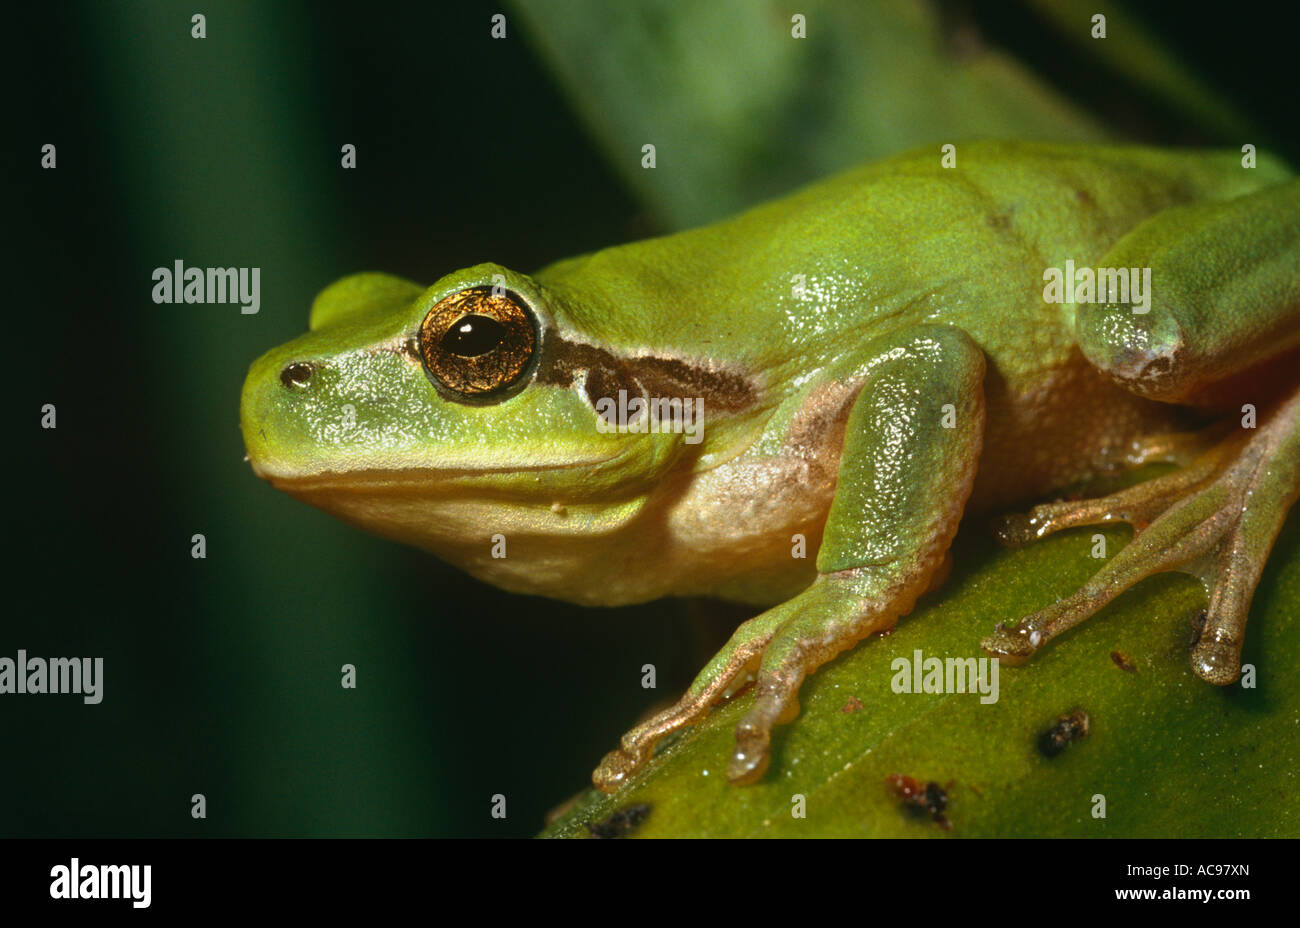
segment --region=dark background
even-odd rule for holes
[[[447,4],[207,3],[197,10],[161,3],[46,4],[9,13],[7,140],[8,308],[8,603],[0,623],[0,655],[104,657],[104,703],[89,707],[73,696],[0,698],[0,835],[530,835],[547,811],[583,787],[594,764],[651,701],[639,685],[641,664],[657,664],[661,699],[680,691],[703,661],[701,634],[678,602],[602,611],[501,593],[415,551],[361,534],[261,484],[243,462],[237,398],[249,362],[304,329],[313,293],[356,270],[383,270],[426,283],[454,269],[489,259],[527,272],[557,258],[659,231],[610,169],[515,24],[507,42],[488,38],[496,2]],[[1284,22],[1202,14],[1183,5],[1141,4],[1148,22],[1272,134],[1275,149],[1296,158],[1293,34]],[[1122,80],[1081,79],[1068,51],[1045,48],[1034,16],[955,3],[951,15],[971,19],[1075,98],[1122,117],[1134,134],[1166,135],[1167,115],[1130,98]],[[179,259],[193,266],[260,266],[262,312],[244,317],[234,305],[153,305],[151,271]],[[358,146],[358,170],[339,170],[340,144]],[[58,145],[58,170],[40,170],[40,146]],[[42,404],[58,406],[58,430],[39,429]],[[358,666],[358,689],[339,688],[341,664]],[[508,819],[487,815],[492,794],[508,796]],[[191,13],[207,15],[207,39],[190,38]],[[190,818],[191,794],[207,796],[208,819]],[[207,559],[190,558],[193,533],[207,535]]]

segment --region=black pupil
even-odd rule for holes
[[[464,357],[476,357],[492,351],[500,344],[505,330],[503,325],[495,319],[477,314],[467,314],[454,323],[442,338],[440,345],[445,351]]]

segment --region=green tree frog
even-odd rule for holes
[[[1137,533],[1076,595],[992,628],[982,647],[1015,664],[1152,573],[1183,569],[1202,579],[1209,597],[1204,631],[1190,658],[1196,675],[1220,686],[1237,680],[1249,601],[1273,542],[1300,487],[1300,181],[1273,159],[1245,167],[1241,154],[987,141],[957,146],[957,166],[945,166],[937,150],[915,151],[863,166],[717,224],[559,261],[529,276],[489,262],[455,272],[426,287],[379,273],[356,274],[332,284],[314,300],[308,332],[254,362],[242,393],[242,429],[253,469],[276,487],[369,531],[420,546],[501,588],[588,604],[625,605],[667,596],[711,595],[758,606],[675,705],[632,729],[593,774],[597,787],[613,792],[647,762],[661,736],[699,720],[722,698],[753,678],[752,706],[738,726],[727,777],[740,784],[763,776],[773,725],[794,719],[804,676],[869,635],[889,629],[946,576],[949,546],[964,512],[997,510],[1039,499],[1105,469],[1165,458],[1183,467],[1105,498],[1047,503],[1001,523],[1003,540],[1019,544],[1071,526],[1126,520]],[[1185,431],[1187,406],[1227,418],[1218,430]]]

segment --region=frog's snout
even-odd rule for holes
[[[251,367],[243,386],[240,407],[241,426],[248,459],[255,473],[267,478],[291,468],[289,463],[294,457],[291,451],[292,443],[286,440],[286,429],[291,429],[293,418],[291,411],[313,387],[320,385],[321,366],[319,362],[302,360],[300,355],[287,354],[277,349],[258,359]]]

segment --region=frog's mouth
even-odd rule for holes
[[[587,458],[563,458],[487,467],[455,467],[361,468],[342,470],[301,471],[288,468],[275,462],[248,457],[254,473],[277,489],[295,496],[337,495],[396,496],[433,498],[479,494],[512,495],[511,490],[522,491],[536,486],[538,478],[561,473],[572,473],[574,477],[569,483],[579,487],[585,482],[577,476],[622,471],[628,459],[636,453],[636,448],[624,447],[606,455]]]
[[[427,495],[434,496],[458,486],[467,487],[486,481],[495,483],[498,477],[522,477],[529,474],[550,473],[601,466],[622,455],[613,455],[607,458],[522,467],[478,468],[471,469],[445,468],[432,469],[420,468],[341,471],[327,471],[311,474],[292,474],[278,473],[253,463],[253,472],[279,490],[290,493],[334,492],[366,494],[400,493],[407,496],[413,491],[425,490]]]

